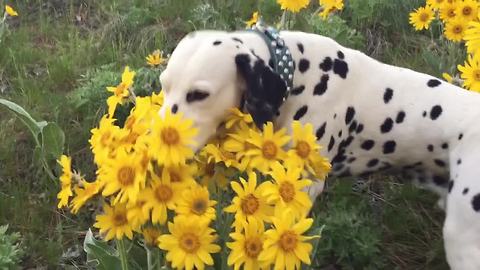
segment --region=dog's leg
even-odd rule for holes
[[[447,256],[447,260],[451,268],[455,270],[469,270],[480,269],[480,168],[479,164],[480,158],[480,147],[475,147],[476,141],[465,138],[463,142],[451,154],[450,160],[451,168],[451,179],[447,201],[446,218],[443,229],[444,243]]]
[[[311,201],[314,202],[317,198],[323,191],[325,183],[325,181],[313,179],[311,178],[313,181],[311,185],[307,187],[305,191],[307,192],[309,196]]]

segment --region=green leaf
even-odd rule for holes
[[[65,141],[65,135],[62,129],[54,122],[49,123],[43,128],[42,135],[43,150],[46,155],[50,154],[53,158],[57,158],[62,155]]]
[[[114,248],[110,246],[105,242],[101,241],[95,239],[90,229],[89,229],[85,237],[84,244],[84,250],[87,254],[87,264],[92,265],[97,269],[102,270],[117,269],[121,269],[121,265],[120,260],[118,256],[118,252]]]
[[[47,122],[46,121],[42,121],[38,122],[30,116],[30,114],[24,109],[20,106],[13,102],[4,99],[0,99],[0,105],[3,105],[17,116],[29,129],[35,138],[42,130],[47,124]]]

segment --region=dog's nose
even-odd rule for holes
[[[178,105],[176,104],[174,104],[171,109],[171,112],[174,114],[176,114],[178,110]]]

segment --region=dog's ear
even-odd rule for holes
[[[269,121],[272,121],[283,101],[283,98],[287,90],[285,81],[269,67],[265,65],[264,61],[260,59],[251,60],[250,54],[239,54],[234,58],[239,72],[245,81],[246,91],[244,95],[245,107],[252,117],[257,127],[262,129],[264,124]]]

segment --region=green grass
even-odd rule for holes
[[[261,1],[259,5],[253,0],[238,1],[200,0],[141,1],[111,0],[59,1],[25,0],[15,4],[21,16],[11,21],[11,34],[5,38],[0,51],[0,97],[12,100],[23,106],[36,118],[57,122],[66,133],[65,152],[73,157],[75,167],[81,168],[88,177],[92,177],[91,156],[87,143],[90,130],[97,122],[105,109],[102,100],[105,96],[104,87],[115,81],[124,65],[140,68],[144,65],[144,56],[158,48],[170,52],[182,36],[192,30],[208,28],[232,30],[243,28],[243,21],[250,17],[251,12],[259,8],[269,21],[277,20],[280,12],[274,0]],[[434,207],[436,200],[434,195],[406,184],[401,184],[395,179],[377,176],[356,191],[352,191],[353,179],[331,181],[329,190],[320,199],[314,212],[321,216],[327,226],[315,262],[316,267],[338,266],[346,269],[446,269],[442,245],[441,232],[443,213]],[[0,192],[0,225],[9,224],[12,231],[20,232],[25,253],[20,268],[44,266],[50,269],[71,266],[81,268],[85,260],[81,247],[84,234],[93,219],[86,211],[78,216],[56,209],[56,195],[58,184],[47,177],[41,166],[33,161],[33,140],[18,120],[2,109],[0,113]],[[463,56],[461,48],[438,38],[441,29],[437,26],[425,34],[415,33],[408,24],[408,12],[421,4],[419,0],[368,0],[349,2],[345,11],[327,24],[316,19],[307,20],[307,11],[297,17],[295,28],[331,36],[344,45],[360,49],[385,62],[411,68],[438,76],[445,71],[450,71]],[[145,76],[159,76],[145,72]]]

